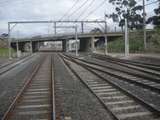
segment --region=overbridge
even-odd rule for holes
[[[97,21],[20,21],[8,22],[8,26],[9,42],[12,47],[16,49],[18,48],[19,50],[24,51],[24,48],[25,44],[29,42],[31,47],[31,49],[33,52],[38,51],[40,43],[50,41],[62,41],[63,51],[66,51],[67,49],[67,45],[66,45],[69,40],[73,40],[78,39],[80,42],[80,50],[82,51],[86,51],[94,49],[95,43],[94,45],[95,39],[99,39],[106,42],[113,40],[118,37],[122,37],[124,33],[120,32],[108,32],[107,29],[107,21],[99,21],[95,20]],[[54,31],[53,35],[47,36],[36,37],[21,39],[14,39],[14,40],[10,38],[10,34],[11,34],[13,28],[18,24],[35,24],[37,23],[53,23],[54,27]],[[77,29],[79,30],[75,30],[75,33],[69,34],[61,34],[57,33],[57,30],[59,27],[62,28],[61,24],[65,24],[64,23],[68,25],[67,23],[72,23],[76,26],[72,27]],[[85,26],[88,24],[96,24],[100,26],[101,27],[101,31],[88,31],[90,32],[85,31]],[[71,26],[67,26],[63,28],[72,28]],[[93,29],[92,27],[91,29]],[[76,36],[75,34],[76,32]]]
[[[62,41],[63,45],[63,51],[66,51],[67,48],[65,47],[68,41],[71,40],[75,40],[75,34],[58,34],[60,35],[56,34],[58,35],[48,36],[35,37],[29,38],[17,39],[13,39],[11,42],[12,47],[16,49],[17,43],[18,41],[19,45],[19,49],[22,51],[24,51],[24,47],[26,43],[32,43],[32,48],[34,52],[37,51],[38,51],[39,47],[38,49],[38,44],[43,42],[56,41]],[[105,37],[107,37],[108,42],[114,40],[116,38],[124,36],[122,32],[110,32],[108,33],[83,33],[77,34],[78,39],[80,42],[80,50],[83,51],[87,51],[91,49],[89,48],[94,49],[94,43],[95,39],[98,39],[102,41],[105,41]]]

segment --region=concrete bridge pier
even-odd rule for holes
[[[95,48],[95,37],[91,37],[91,50],[93,53],[96,49]]]
[[[69,39],[67,39],[66,42],[66,52],[69,52]]]
[[[105,48],[105,55],[109,54],[108,53],[108,37],[106,36],[104,36],[105,40],[105,46],[104,44]]]
[[[65,52],[67,51],[67,39],[63,39],[65,40],[62,40],[62,51]]]

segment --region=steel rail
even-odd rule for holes
[[[96,56],[102,57],[108,59],[106,60],[111,60],[125,63],[137,66],[144,67],[150,69],[156,70],[159,71],[160,70],[160,66],[158,65],[156,65],[148,63],[140,62],[132,60],[126,60],[122,59],[114,58],[107,56],[97,55],[96,53]]]
[[[123,88],[119,85],[114,82],[107,79],[101,76],[94,71],[84,64],[79,63],[72,58],[67,57],[67,59],[77,64],[86,69],[103,80],[111,84],[115,87],[119,89],[119,90],[124,92],[126,94],[134,99],[138,102],[139,102],[145,106],[147,108],[149,109],[147,110],[153,111],[151,112],[156,113],[156,115],[160,116],[160,110],[151,105],[142,99],[128,91],[127,89]],[[63,57],[62,54],[61,56]]]
[[[120,60],[128,62],[136,63],[146,65],[157,67],[158,65],[160,68],[160,65],[156,64],[150,63],[139,61],[133,60],[121,59],[115,58],[108,56],[101,55],[99,54],[93,53],[93,57],[94,55],[97,56],[98,56],[106,58],[110,58],[116,60]]]
[[[132,66],[127,66],[131,64],[126,65],[128,64],[127,63],[123,63],[115,61],[105,58],[103,60],[102,56],[101,59],[100,58],[95,56],[94,58],[101,60],[105,61],[105,62],[109,62],[114,64],[118,64],[119,65],[127,68],[132,69],[143,72],[149,74],[154,75],[158,77],[160,77],[160,74],[158,74],[152,71],[144,70],[146,69],[141,69],[136,67],[136,68]]]
[[[10,117],[12,112],[20,100],[20,99],[23,95],[23,94],[28,87],[29,85],[30,87],[30,85],[33,80],[33,79],[37,74],[45,60],[45,58],[42,58],[39,63],[35,65],[33,72],[32,72],[30,77],[28,79],[28,75],[26,78],[28,80],[24,80],[26,81],[24,84],[24,85],[20,91],[17,95],[16,97],[6,112],[3,117],[2,120],[8,120]],[[51,100],[50,98],[51,102],[50,100],[52,106],[51,109],[52,110],[51,113],[51,118],[49,119],[54,120],[56,120],[55,109],[55,99],[54,92],[55,94],[54,89],[54,75],[53,66],[52,55],[50,60],[51,66],[50,65],[51,75],[50,77],[51,81],[50,87],[51,89]]]
[[[87,60],[76,58],[78,57],[73,57],[72,55],[73,58],[78,60],[84,62],[94,65],[95,65],[105,68],[113,70],[120,72],[121,72],[125,73],[129,75],[133,75],[137,77],[138,77],[152,81],[159,83],[160,83],[160,78],[157,78],[143,75],[138,73],[126,71],[126,70],[115,68],[117,67],[112,67],[100,64],[101,63],[92,62]]]
[[[24,58],[18,61],[7,64],[8,65],[2,66],[0,67],[0,75],[4,74],[5,73],[11,70],[21,64],[21,62],[25,62],[33,57],[33,55],[32,56],[29,56]],[[9,68],[3,71],[1,71],[3,69],[8,67]],[[20,62],[19,64],[18,62]],[[15,64],[14,66],[13,64]],[[12,64],[13,66],[11,66]],[[16,63],[17,63],[17,64]],[[11,66],[11,67],[10,66]]]
[[[147,84],[145,84],[141,82],[136,81],[131,79],[129,79],[120,75],[117,75],[111,72],[102,70],[100,69],[86,64],[85,63],[78,63],[80,64],[84,65],[85,64],[85,65],[86,66],[90,68],[98,71],[109,75],[114,76],[114,77],[122,80],[123,81],[125,81],[139,86],[153,91],[157,93],[160,93],[160,88],[154,87]],[[76,58],[71,56],[67,56],[67,57],[71,57],[73,59],[79,60],[80,62],[80,60]],[[77,64],[78,62],[76,60]]]
[[[65,60],[63,56],[59,54],[59,55],[65,64],[77,78],[89,89],[91,93],[93,93],[103,106],[112,116],[115,120],[120,120],[116,115],[116,114],[111,111],[109,107],[105,105],[104,101],[102,101],[102,99],[98,96],[97,96],[93,90],[89,87],[87,83],[83,80],[81,78],[74,70]]]
[[[8,62],[4,64],[0,65],[0,69],[1,69],[11,64],[15,63],[24,59],[29,56],[26,56],[22,58],[17,61]]]
[[[52,102],[51,100],[52,106],[52,116],[51,120],[56,120],[56,116],[55,103],[55,79],[54,66],[53,56],[51,56],[51,81],[52,95]]]
[[[18,93],[13,101],[6,112],[5,113],[3,117],[2,116],[2,120],[8,120],[12,111],[13,111],[15,107],[23,93],[31,82],[34,77],[40,68],[42,64],[41,65],[42,61],[41,61],[37,66],[37,63],[34,67],[34,70],[33,71],[29,77],[27,76],[25,81],[26,81],[21,89]]]

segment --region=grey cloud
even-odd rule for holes
[[[7,22],[10,21],[30,20],[59,20],[73,4],[76,0],[11,0],[13,1],[9,0],[8,1],[7,3],[0,2],[0,33],[7,32]],[[32,34],[41,34],[46,33],[47,29],[47,25],[41,25],[31,25],[17,26],[14,31],[12,32],[15,34],[17,33],[15,31],[19,30],[23,35],[27,33],[27,35]],[[114,10],[111,4],[107,3],[104,5],[93,14],[88,17],[87,19],[103,19],[105,8],[107,13],[111,13]],[[98,5],[103,0],[95,0],[95,3],[88,10],[90,11]],[[79,13],[83,11],[85,9],[82,9],[71,17],[71,19],[74,19],[78,17]],[[74,8],[74,10],[81,4],[85,1],[84,0],[80,0],[79,4]],[[111,21],[108,23],[112,25],[114,23]],[[88,14],[87,10],[85,14],[83,17],[87,15]],[[66,16],[64,19],[68,19]],[[152,8],[147,8],[150,9]]]

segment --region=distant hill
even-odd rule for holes
[[[4,33],[0,35],[0,48],[7,48],[8,46],[8,39],[7,41],[8,34]]]
[[[8,42],[6,38],[0,38],[0,48],[7,48],[8,46]]]

